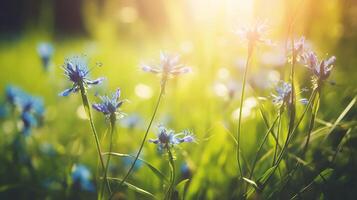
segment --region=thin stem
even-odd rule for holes
[[[281,116],[283,111],[282,110],[283,107],[281,107],[281,108],[278,115],[278,125],[277,136],[276,134],[277,141],[280,141],[279,140],[281,128],[281,118],[282,120]],[[274,152],[273,161],[272,165],[274,166],[275,163],[278,150],[278,142],[277,142],[276,143]],[[283,104],[282,106],[284,106]]]
[[[302,154],[302,158],[304,158],[308,148],[308,146],[310,139],[312,130],[313,130],[316,117],[319,107],[320,95],[321,94],[318,94],[319,96],[318,98],[314,100],[313,105],[312,111],[312,115],[310,120],[308,132],[306,142],[304,146]]]
[[[91,128],[92,131],[95,139],[96,146],[100,161],[102,169],[103,170],[105,170],[104,159],[103,161],[102,153],[99,141],[98,136],[93,120],[91,109],[87,95],[87,92],[82,82],[81,84],[79,84],[84,108],[85,108],[87,115],[88,116]],[[107,179],[103,179],[106,183],[107,188],[110,193],[111,193],[111,190],[109,182]]]
[[[236,157],[240,174],[240,176],[243,176],[243,174],[240,159],[240,142],[241,128],[242,114],[242,110],[244,98],[246,84],[247,74],[253,50],[254,45],[251,43],[249,43],[248,46],[248,53],[246,61],[245,71],[244,73],[242,87],[242,91],[240,101],[240,106],[238,122],[237,133],[237,142]]]
[[[292,50],[292,60],[290,76],[291,87],[290,102],[289,106],[290,110],[290,118],[288,130],[288,138],[294,126],[295,120],[295,114],[296,110],[295,103],[295,88],[294,79],[295,69],[296,57],[296,53],[294,47],[294,40],[292,36],[291,40]]]
[[[147,136],[152,124],[155,117],[160,103],[164,92],[164,87],[162,87],[160,91],[160,92],[155,108],[152,116],[148,126],[145,133],[144,137],[141,143],[141,145],[137,154],[134,160],[134,161],[130,167],[127,173],[122,180],[119,185],[122,185],[126,180],[129,176],[133,169],[137,161],[145,143]]]
[[[110,135],[109,152],[107,159],[106,165],[104,173],[104,180],[107,179],[108,170],[110,162],[111,154],[110,154],[112,151],[113,140],[113,136],[115,131],[115,125],[116,119],[115,114],[114,114],[110,116],[110,128],[111,126]],[[104,191],[102,191],[102,198],[104,194]],[[110,193],[109,195],[111,195]]]
[[[171,172],[170,175],[171,176],[170,181],[170,185],[167,192],[165,196],[165,199],[169,199],[170,200],[172,199],[172,195],[175,189],[174,190],[175,178],[175,166],[174,159],[172,153],[170,149],[170,147],[167,147],[168,154],[169,158],[169,163]]]

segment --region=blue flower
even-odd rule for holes
[[[304,57],[306,54],[308,49],[306,43],[304,35],[299,38],[300,39],[294,40],[294,45],[292,45],[289,41],[288,47],[289,51],[292,55],[293,52],[294,54],[296,61],[300,62],[305,59],[304,58]]]
[[[29,135],[33,127],[38,127],[43,118],[44,114],[44,107],[42,99],[28,95],[20,99],[21,111],[21,119],[23,123],[23,128],[22,132],[26,135]]]
[[[73,84],[71,88],[65,90],[58,95],[63,96],[67,96],[71,93],[75,93],[79,90],[81,85],[86,88],[90,88],[91,85],[97,85],[101,83],[104,79],[103,77],[94,80],[90,80],[88,76],[90,71],[88,68],[86,60],[80,57],[76,56],[70,58],[66,60],[64,65],[63,68],[67,77]]]
[[[261,43],[269,45],[273,45],[272,44],[271,40],[266,39],[265,37],[268,27],[265,23],[261,22],[257,22],[252,26],[248,27],[244,27],[240,29],[235,31],[235,35],[236,34],[244,41],[248,42],[248,44],[253,45],[254,45],[257,43]]]
[[[37,50],[42,62],[44,69],[47,70],[49,66],[51,57],[52,57],[54,50],[53,46],[49,43],[41,42],[43,43],[39,43],[37,47]]]
[[[326,80],[329,76],[333,67],[334,62],[336,61],[336,57],[335,56],[331,56],[330,58],[319,61],[316,55],[313,51],[309,51],[304,57],[304,63],[312,72],[317,79],[322,81]]]
[[[103,113],[105,116],[109,118],[109,117],[114,116],[116,120],[124,116],[123,115],[121,111],[119,109],[124,102],[123,100],[119,100],[120,96],[120,89],[118,88],[114,94],[113,93],[112,97],[106,96],[99,96],[102,102],[100,103],[93,104],[92,107],[99,112]]]
[[[7,85],[5,89],[5,94],[7,102],[14,106],[18,105],[18,101],[24,96],[26,96],[24,92],[19,88],[15,86],[11,85]]]
[[[273,100],[272,100],[275,105],[280,106],[284,104],[287,105],[291,104],[291,100],[292,88],[291,84],[283,81],[279,81],[276,87],[275,86],[276,94],[272,94]],[[298,100],[301,104],[306,105],[308,104],[308,100],[306,98],[302,98]],[[306,92],[308,90],[304,88],[298,93]]]
[[[12,106],[20,111],[20,116],[21,120],[23,123],[22,133],[27,136],[31,133],[31,129],[34,127],[40,126],[39,125],[43,118],[45,110],[44,106],[43,101],[42,99],[38,97],[32,96],[26,93],[19,88],[14,86],[10,85],[6,87],[6,96],[7,100]]]
[[[272,94],[273,99],[273,103],[280,106],[280,105],[285,104],[283,103],[290,104],[291,102],[291,93],[292,89],[291,84],[283,81],[279,81],[279,82],[275,89],[276,90],[276,94]]]
[[[71,176],[74,183],[74,184],[79,186],[82,190],[91,192],[95,192],[95,187],[91,180],[91,173],[87,167],[81,164],[78,164],[77,166],[76,164],[72,170],[72,174]]]
[[[180,133],[176,134],[175,133],[173,130],[165,128],[163,125],[159,125],[158,128],[158,135],[157,133],[158,138],[156,139],[150,139],[149,142],[153,143],[158,145],[160,150],[164,149],[165,148],[173,147],[181,143],[186,142],[194,142],[195,140],[194,136],[189,132],[188,131],[184,131]]]
[[[160,64],[158,65],[150,65],[142,64],[142,70],[146,72],[150,72],[156,74],[161,74],[161,85],[164,89],[164,84],[166,83],[167,79],[175,76],[191,72],[191,68],[186,66],[186,65],[180,63],[180,55],[173,55],[162,52],[160,54]]]
[[[192,177],[192,172],[190,168],[187,163],[183,163],[182,165],[181,163],[180,169],[182,176],[183,179],[188,179]]]

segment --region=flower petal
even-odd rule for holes
[[[95,85],[99,84],[103,82],[105,78],[104,77],[100,77],[100,78],[93,80],[86,80],[86,83],[89,85]]]
[[[59,96],[65,96],[63,97],[68,96],[72,91],[73,93],[74,88],[70,88],[63,91],[64,92],[59,93]]]

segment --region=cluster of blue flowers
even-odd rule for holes
[[[33,96],[28,94],[16,86],[8,85],[5,90],[5,94],[7,103],[15,110],[19,111],[20,115],[20,118],[22,122],[22,128],[21,132],[25,135],[29,135],[31,133],[31,129],[40,125],[43,119],[45,110],[44,107],[43,100],[39,97]]]

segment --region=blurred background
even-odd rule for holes
[[[54,199],[72,198],[95,199],[94,191],[76,187],[75,180],[70,180],[79,164],[86,166],[90,172],[90,181],[94,185],[97,172],[96,150],[79,96],[59,97],[58,94],[70,85],[63,75],[62,65],[68,56],[82,55],[88,59],[92,77],[106,76],[105,84],[90,90],[90,98],[92,102],[100,101],[94,94],[109,94],[119,87],[122,91],[122,97],[129,100],[121,109],[128,115],[119,124],[115,138],[114,151],[124,153],[135,154],[139,146],[159,92],[160,82],[158,78],[140,70],[140,63],[158,63],[160,50],[181,54],[183,62],[192,67],[193,73],[169,81],[168,88],[149,136],[154,139],[157,124],[162,123],[177,131],[189,129],[197,135],[198,144],[185,144],[177,153],[177,164],[180,168],[179,179],[192,178],[186,193],[187,199],[236,199],[231,189],[237,187],[236,177],[235,144],[231,136],[235,134],[241,83],[246,55],[246,47],[233,32],[237,29],[263,20],[269,27],[267,37],[274,42],[273,46],[259,46],[255,52],[251,71],[248,78],[250,86],[261,96],[269,99],[274,83],[280,79],[287,80],[290,66],[287,61],[286,44],[290,37],[297,38],[304,35],[312,48],[323,58],[334,55],[338,58],[322,97],[319,118],[322,122],[333,123],[348,104],[356,96],[357,60],[357,1],[353,0],[182,0],[12,0],[0,2],[0,80],[1,102],[5,102],[5,87],[15,85],[28,93],[42,98],[45,108],[44,119],[40,126],[34,129],[26,140],[25,150],[32,163],[36,178],[21,163],[14,164],[11,155],[13,147],[12,142],[22,125],[13,114],[4,112],[0,117],[0,197],[19,199]],[[339,160],[335,176],[325,187],[317,186],[307,193],[306,199],[317,199],[323,193],[326,197],[353,199],[357,186],[356,131],[354,127],[357,111],[354,106],[344,119],[350,126],[339,126],[336,134],[321,146],[317,140],[313,145],[314,151],[310,156],[317,159],[313,166],[320,167],[329,165],[329,152],[337,148],[337,140],[351,128],[352,136],[347,144],[348,150]],[[252,89],[248,89],[243,111],[244,120],[242,142],[245,156],[251,160],[265,129]],[[149,169],[139,166],[128,181],[155,194],[163,193],[160,181]],[[169,166],[153,144],[146,144],[142,157],[168,175]],[[114,177],[123,177],[131,160],[113,158],[110,174]],[[51,44],[54,51],[48,66],[44,69],[38,48],[44,42]],[[297,83],[300,88],[311,88],[309,72],[300,65],[297,69]],[[102,115],[95,113],[95,122],[102,139],[109,125]],[[147,198],[134,192],[124,191],[117,195],[119,199]],[[308,181],[298,179],[295,186],[286,191],[287,195],[293,194],[299,187],[305,185]],[[270,112],[269,120],[275,116],[273,105],[267,100],[264,104]],[[256,173],[263,173],[268,167],[262,163]],[[107,144],[104,138],[103,145],[105,150]]]

